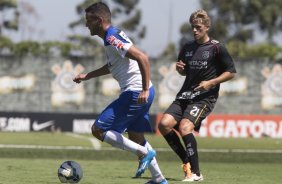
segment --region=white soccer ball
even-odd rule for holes
[[[58,177],[62,184],[63,183],[77,183],[81,180],[83,176],[83,172],[81,167],[77,162],[73,161],[64,161],[60,166],[58,170]]]

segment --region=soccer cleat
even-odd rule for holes
[[[183,171],[186,179],[187,178],[193,177],[192,176],[191,167],[189,162],[187,163],[182,165]]]
[[[187,177],[183,180],[181,181],[186,182],[202,181],[203,179],[203,178],[202,174],[199,175],[192,173],[191,177]]]
[[[155,182],[152,180],[151,180],[144,184],[168,184],[168,181],[165,179],[164,179],[159,182]]]
[[[153,158],[156,156],[156,152],[153,150],[148,150],[148,152],[139,162],[139,166],[135,175],[136,178],[140,177],[148,167]]]

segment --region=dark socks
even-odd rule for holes
[[[199,165],[198,157],[197,144],[196,140],[193,134],[191,133],[189,134],[182,137],[182,138],[184,142],[186,147],[186,151],[188,156],[191,167],[192,172],[198,175],[200,174]]]
[[[169,145],[172,149],[179,157],[182,161],[183,163],[187,163],[189,161],[185,150],[178,136],[175,132],[176,131],[171,131],[171,132],[164,136],[165,140],[167,141]]]

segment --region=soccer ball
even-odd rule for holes
[[[73,161],[64,161],[60,166],[58,170],[58,177],[62,184],[63,183],[77,183],[81,180],[83,176],[83,172],[81,167],[77,162]]]

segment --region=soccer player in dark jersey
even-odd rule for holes
[[[203,180],[203,177],[200,171],[198,158],[197,143],[192,131],[199,131],[202,120],[206,118],[212,111],[217,100],[220,84],[233,78],[236,72],[233,61],[225,47],[217,41],[210,38],[208,31],[211,25],[210,17],[208,15],[205,10],[198,10],[191,14],[189,21],[192,27],[193,34],[195,40],[189,42],[184,45],[179,54],[176,64],[176,69],[178,73],[186,77],[182,87],[176,96],[176,98],[165,112],[159,124],[159,130],[175,153],[179,156],[183,163],[183,169],[185,176],[183,181],[190,182]],[[180,135],[184,143],[184,147],[181,142],[181,141],[176,132],[177,130]]]

